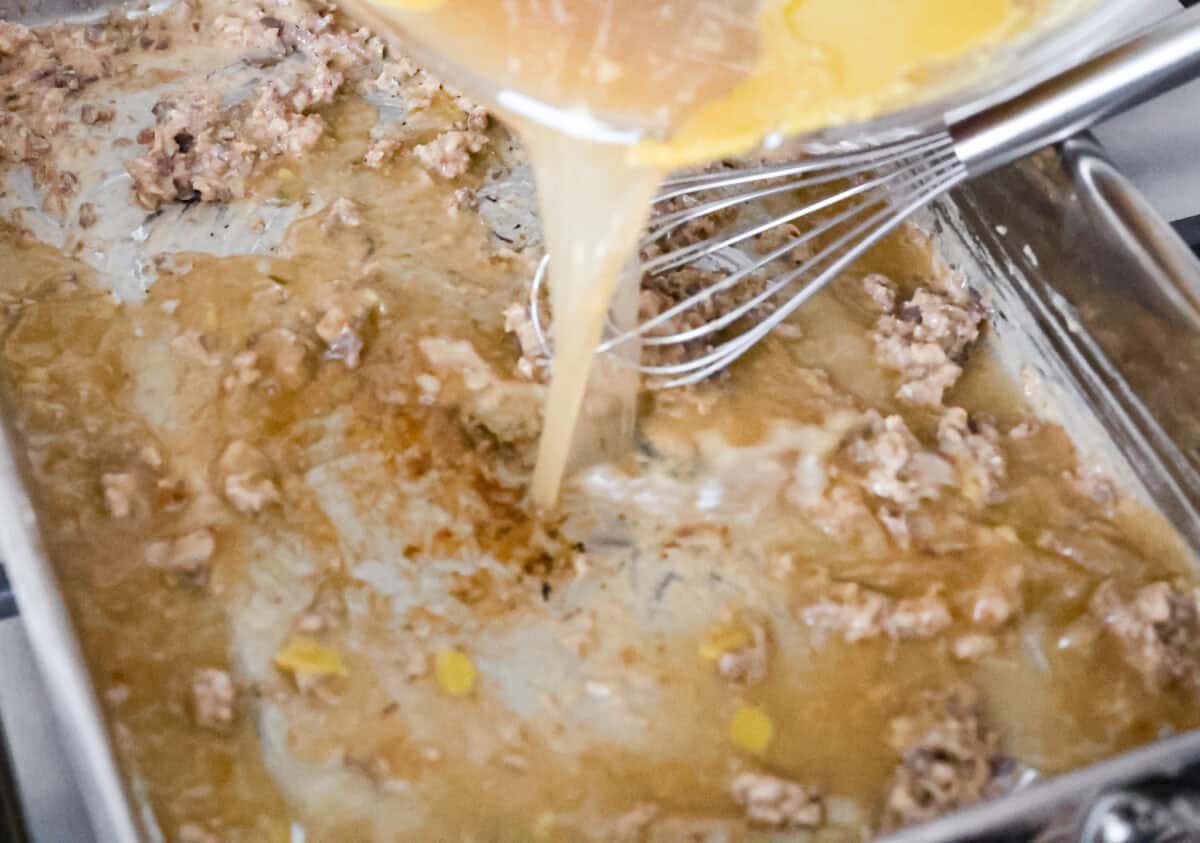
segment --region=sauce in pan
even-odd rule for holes
[[[0,236],[0,381],[44,534],[110,720],[119,756],[171,841],[295,840],[294,822],[310,841],[755,840],[786,830],[815,830],[824,839],[857,839],[1003,792],[1030,770],[1049,776],[1197,724],[1200,630],[1190,558],[1167,527],[1079,458],[1066,431],[1032,417],[989,353],[985,311],[915,229],[900,230],[725,376],[686,390],[640,395],[633,453],[569,473],[552,514],[529,502],[548,386],[521,308],[539,247],[525,154],[499,126],[344,22],[299,4],[202,6],[161,19],[35,34],[4,26],[5,83],[32,96],[9,112],[34,140],[9,164],[11,177],[27,165],[47,201],[37,211],[10,189]],[[32,237],[49,217],[66,233],[53,247]],[[642,291],[654,304],[676,293],[664,286]],[[135,282],[151,269],[159,276],[141,296]],[[120,271],[123,248],[145,261]],[[50,99],[67,121],[44,121]]]

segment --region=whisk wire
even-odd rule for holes
[[[703,380],[723,369],[740,357],[846,269],[867,250],[892,231],[933,196],[958,184],[967,176],[961,167],[951,166],[940,172],[935,181],[929,181],[900,200],[890,203],[823,250],[822,258],[837,256],[794,295],[753,327],[726,342],[707,354],[674,367],[658,367],[664,370],[656,373],[653,367],[643,366],[642,370],[648,374],[679,375],[660,385],[665,388],[689,385]],[[810,264],[794,271],[788,282],[813,270]],[[784,287],[780,281],[775,286]]]
[[[664,180],[654,201],[657,204],[702,190],[722,190],[759,181],[786,178],[812,172],[847,166],[856,166],[862,169],[874,169],[900,157],[923,154],[952,146],[953,142],[945,133],[898,140],[842,153],[825,154],[818,157],[785,164],[765,164],[750,168],[739,169],[727,174],[705,172],[673,177]]]
[[[674,318],[724,292],[763,270],[776,260],[812,242],[843,225],[870,208],[887,200],[888,194],[881,194],[855,205],[794,238],[743,268],[670,307],[631,330],[602,344],[598,350],[606,351],[640,336],[646,345],[657,346],[687,342],[703,337],[727,327],[756,309],[798,278],[810,273],[843,244],[844,237],[810,258],[798,267],[782,276],[762,291],[728,312],[696,328],[664,336],[646,336],[652,331]],[[907,190],[928,176],[922,172],[897,171],[884,178],[877,179],[869,183],[872,188],[895,181],[890,187],[894,191]],[[786,214],[753,229],[776,227],[791,220],[795,214]],[[831,199],[840,201],[863,191],[844,191]],[[945,167],[954,165],[952,159],[944,158],[939,162]]]
[[[731,174],[711,173],[669,179],[655,201],[657,205],[675,198],[717,196],[684,208],[661,214],[652,223],[640,246],[644,249],[675,232],[685,224],[777,195],[847,181],[854,182],[831,194],[731,233],[720,233],[645,260],[640,268],[643,277],[659,275],[687,265],[722,269],[724,277],[597,346],[597,352],[606,352],[638,339],[648,347],[665,347],[703,340],[750,318],[774,301],[779,303],[751,326],[698,355],[676,363],[637,366],[642,373],[666,380],[658,385],[669,388],[698,382],[729,366],[924,203],[964,179],[967,173],[954,151],[953,141],[945,133],[789,164],[761,166]],[[658,336],[652,333],[721,294],[758,277],[789,254],[827,239],[833,238],[793,268],[772,279],[758,292],[697,326]],[[833,209],[835,213],[769,251],[752,258],[737,247],[747,241],[809,216]],[[552,355],[539,304],[549,259],[542,258],[530,287],[530,320],[544,355]]]

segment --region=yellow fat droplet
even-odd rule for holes
[[[444,691],[452,696],[461,697],[469,695],[474,688],[477,674],[476,667],[467,655],[458,650],[448,649],[437,652],[435,658],[435,675],[439,684]]]
[[[715,628],[701,641],[698,647],[699,654],[704,660],[715,661],[725,654],[735,651],[747,646],[751,643],[751,635],[744,628],[733,626]]]
[[[739,748],[750,753],[761,754],[769,747],[774,735],[774,725],[768,714],[759,707],[747,705],[739,708],[732,717],[729,734],[731,741]]]
[[[315,676],[327,676],[332,675],[345,676],[347,671],[340,652],[324,645],[314,639],[302,636],[296,636],[291,639],[275,654],[274,661],[279,669],[298,675]]]

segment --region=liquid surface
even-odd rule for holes
[[[824,839],[856,840],[1007,790],[1013,774],[1052,775],[1197,724],[1200,653],[1192,561],[1169,528],[1081,462],[1066,431],[1032,417],[989,353],[983,312],[918,231],[899,231],[730,373],[693,389],[641,397],[633,457],[571,474],[556,514],[539,513],[528,499],[543,421],[544,361],[522,343],[528,280],[541,251],[525,152],[495,123],[461,170],[448,158],[471,107],[414,76],[392,91],[401,57],[379,55],[344,22],[307,7],[201,3],[181,19],[121,38],[121,25],[68,28],[49,59],[26,41],[36,90],[72,117],[60,131],[39,124],[45,110],[13,106],[13,118],[48,139],[49,155],[6,163],[0,253],[0,386],[49,555],[67,598],[124,767],[169,841],[236,843],[294,840],[293,823],[312,841],[744,841],[815,829]],[[193,156],[226,134],[260,145],[246,182]],[[260,113],[284,120],[293,143],[324,127],[301,160],[263,139]],[[78,92],[54,84],[108,49],[116,72]],[[194,89],[262,106],[234,116],[183,96]],[[332,99],[295,111],[330,82],[328,46],[344,79]],[[257,52],[283,29],[300,45],[267,62]],[[936,737],[946,721],[962,740],[947,748]],[[942,366],[907,366],[914,350]],[[40,183],[36,206],[18,188]],[[168,194],[151,213],[140,199]]]

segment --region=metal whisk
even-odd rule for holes
[[[1200,76],[1200,6],[1178,14],[1128,42],[1010,100],[952,123],[945,129],[853,151],[812,155],[800,161],[679,177],[666,181],[655,201],[655,212],[641,244],[643,277],[659,275],[692,265],[720,279],[598,347],[600,353],[637,339],[648,347],[695,345],[709,339],[713,344],[679,362],[638,367],[665,387],[693,384],[725,369],[913,213],[957,185],[1077,133],[1099,121]],[[829,186],[832,193],[767,219],[720,230],[700,240],[673,247],[669,239],[681,228],[772,197]],[[675,331],[670,325],[719,295],[745,288],[752,278],[758,283],[730,309],[698,325]],[[750,255],[738,247],[774,229],[821,214],[815,225],[766,253]],[[531,285],[531,316],[544,350],[550,354],[537,302],[548,266],[544,258]],[[806,255],[796,266],[763,280],[787,255]]]

